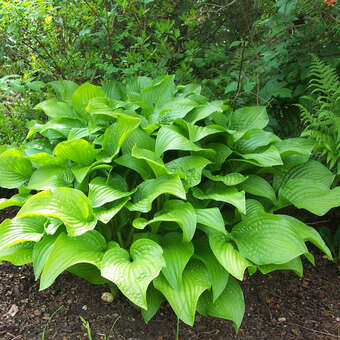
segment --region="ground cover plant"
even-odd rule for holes
[[[333,185],[334,174],[321,163],[310,158],[314,143],[302,137],[283,140],[265,129],[269,121],[265,106],[244,107],[234,111],[223,101],[209,101],[201,94],[199,85],[176,85],[173,76],[163,76],[155,79],[140,77],[124,82],[110,81],[100,87],[86,83],[79,86],[71,81],[58,81],[49,83],[57,95],[37,105],[48,117],[47,122],[31,121],[25,143],[19,147],[1,146],[0,161],[0,187],[19,190],[14,196],[0,201],[0,207],[19,206],[20,210],[13,219],[6,219],[0,226],[0,261],[9,261],[16,265],[32,262],[36,279],[40,279],[40,290],[51,286],[58,275],[67,270],[95,284],[108,284],[112,290],[118,289],[134,304],[139,307],[146,322],[154,316],[162,302],[167,300],[180,320],[190,325],[194,324],[196,310],[201,314],[230,319],[238,331],[244,312],[244,297],[237,280],[243,280],[246,270],[251,274],[258,270],[264,274],[277,270],[293,270],[297,275],[302,276],[302,254],[313,264],[315,260],[305,244],[308,240],[331,258],[331,253],[317,231],[295,218],[280,213],[280,209],[291,205],[321,216],[340,204],[340,188]]]

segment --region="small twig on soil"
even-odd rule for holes
[[[314,333],[322,334],[325,335],[329,336],[333,338],[339,339],[337,335],[335,334],[330,333],[328,332],[318,331],[301,325],[294,323],[288,323],[289,326],[289,324],[291,325],[295,325],[310,331]]]

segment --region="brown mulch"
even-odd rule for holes
[[[108,289],[103,286],[95,286],[66,272],[57,279],[53,286],[46,290],[39,292],[39,283],[35,282],[31,265],[15,267],[5,261],[0,266],[0,340],[35,340],[42,339],[42,332],[53,312],[63,306],[55,315],[48,325],[44,339],[62,340],[89,339],[81,322],[80,316],[89,321],[92,331],[92,339],[104,340],[114,322],[115,324],[110,339],[121,340],[160,340],[175,339],[177,319],[169,306],[164,304],[154,318],[146,325],[137,309],[121,296],[112,303],[105,303],[100,296]],[[315,268],[304,260],[304,275],[302,279],[290,272],[275,272],[265,276],[258,274],[246,279],[242,284],[246,302],[246,310],[244,320],[237,336],[230,321],[197,315],[195,324],[192,328],[182,323],[180,325],[180,340],[251,339],[274,339],[295,340],[340,339],[340,274],[336,265],[315,251],[317,267]],[[14,210],[8,209],[6,213],[10,216]]]

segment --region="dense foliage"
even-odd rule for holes
[[[141,308],[144,320],[150,320],[164,300],[168,301],[180,320],[192,326],[196,312],[232,320],[237,331],[244,315],[244,301],[242,291],[237,281],[243,279],[246,269],[251,274],[258,270],[265,274],[275,270],[291,270],[302,276],[301,255],[314,264],[313,255],[307,250],[306,241],[312,242],[331,259],[331,253],[315,229],[293,217],[279,213],[279,209],[292,205],[320,216],[340,204],[340,187],[333,187],[334,174],[320,162],[310,159],[313,143],[303,137],[282,139],[266,129],[269,119],[264,106],[243,107],[234,111],[222,100],[209,101],[202,93],[199,85],[175,85],[173,75],[155,78],[139,77],[125,82],[109,81],[100,87],[86,83],[80,86],[70,81],[55,81],[50,84],[57,96],[44,101],[36,106],[48,116],[48,121],[31,121],[26,143],[18,147],[2,146],[0,157],[0,187],[19,190],[12,198],[1,200],[0,207],[19,206],[20,210],[13,219],[6,219],[0,226],[0,260],[7,260],[16,265],[32,262],[36,279],[40,279],[41,290],[51,286],[59,274],[67,270],[96,284],[107,283],[117,288],[132,302]]]

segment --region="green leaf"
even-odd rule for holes
[[[86,280],[91,283],[96,285],[100,285],[107,284],[108,280],[104,279],[101,275],[101,273],[99,269],[95,266],[91,264],[87,263],[78,263],[68,268],[67,271],[77,276]]]
[[[101,266],[101,272],[102,276],[116,284],[123,294],[135,304],[146,310],[148,309],[146,298],[147,289],[151,281],[158,276],[165,263],[162,254],[163,252],[161,247],[154,241],[147,239],[140,239],[132,243],[130,250],[130,256],[128,251],[120,247],[116,247],[108,250],[104,255]]]
[[[124,198],[123,198],[107,204],[106,205],[99,208],[95,208],[94,211],[96,218],[100,221],[106,224],[123,208],[130,199],[130,197],[126,197]]]
[[[70,188],[54,188],[56,189],[46,190],[34,195],[28,199],[18,213],[18,217],[32,216],[41,215],[39,216],[53,217],[61,220],[65,225],[69,235],[74,236],[80,235],[89,230],[94,229],[96,223],[89,199],[84,194],[84,193],[78,190]]]
[[[236,280],[230,277],[227,285],[223,292],[217,300],[213,301],[209,292],[204,293],[199,300],[198,305],[198,312],[203,315],[208,315],[221,318],[227,319],[233,321],[236,332],[237,332],[241,324],[245,310],[245,305],[244,298],[242,290],[238,284]]]
[[[212,286],[213,300],[215,302],[217,298],[221,295],[225,288],[228,282],[229,277],[228,273],[218,261],[212,252],[209,246],[208,238],[204,237],[195,242],[195,253],[194,257],[204,263],[208,272]]]
[[[241,184],[241,188],[247,193],[249,193],[253,195],[263,197],[268,199],[274,204],[276,204],[276,196],[274,190],[270,184],[264,179],[262,177],[255,175],[250,175],[246,181]]]
[[[106,242],[103,236],[98,231],[91,230],[80,236],[76,237],[72,237],[63,232],[58,237],[53,246],[43,267],[40,282],[40,290],[45,289],[52,285],[54,281],[63,271],[72,266],[79,263],[90,263],[100,268],[100,265],[102,257],[106,248]]]
[[[200,106],[196,108],[192,111],[186,116],[186,120],[194,124],[198,121],[199,121],[210,116],[212,113],[217,112],[223,112],[223,101],[219,100],[215,100],[217,101],[210,102]]]
[[[88,196],[91,202],[93,208],[101,207],[105,204],[119,199],[125,197],[130,196],[133,192],[128,192],[126,183],[124,183],[124,178],[117,175],[108,179],[101,177],[97,177],[92,180],[89,185],[89,194]]]
[[[71,160],[76,163],[84,165],[84,166],[89,165],[94,162],[97,153],[93,145],[85,140],[81,139],[73,139],[75,140],[70,140],[59,143],[55,148],[53,153],[59,158],[67,160]]]
[[[126,154],[114,160],[114,162],[121,166],[126,167],[138,173],[143,179],[144,180],[150,179],[154,177],[152,173],[152,171],[148,165],[145,161],[140,159],[136,159],[136,158],[131,156],[131,155]]]
[[[135,146],[139,148],[145,149],[153,151],[155,146],[155,139],[153,138],[145,132],[142,128],[138,127],[130,133],[127,137],[122,145],[122,153],[125,154],[131,154],[133,147]]]
[[[233,227],[231,235],[233,240],[235,241],[241,254],[253,262],[259,265],[274,264],[280,264],[288,262],[294,258],[307,252],[308,251],[303,241],[290,227],[288,222],[282,216],[258,212],[258,214],[252,214]]]
[[[73,108],[65,102],[59,101],[55,98],[52,98],[42,102],[35,106],[35,109],[39,109],[43,111],[50,119],[61,117],[69,117],[73,118],[78,116],[73,112]]]
[[[210,288],[210,282],[208,273],[203,263],[196,260],[191,260],[184,270],[183,275],[182,282],[177,290],[173,289],[166,280],[164,276],[161,275],[154,280],[154,287],[160,291],[166,298],[179,319],[180,319],[185,323],[191,326],[194,324],[195,313],[197,302],[201,294],[206,290]]]
[[[106,94],[107,97],[111,99],[118,100],[124,99],[123,98],[124,90],[122,83],[112,79],[112,80],[105,82],[102,88]]]
[[[201,182],[202,170],[209,164],[211,164],[211,162],[205,158],[198,156],[184,156],[186,157],[181,157],[167,163],[166,162],[166,167],[169,171],[174,172],[182,172],[185,174],[185,178],[183,180],[183,184],[186,190],[194,186],[195,186]]]
[[[33,170],[31,163],[22,153],[15,149],[10,149],[0,154],[0,186],[4,188],[11,189],[19,187],[27,182],[32,174]]]
[[[300,257],[297,257],[286,263],[280,264],[271,264],[260,266],[258,267],[262,274],[267,274],[273,271],[278,270],[290,270],[294,271],[301,279],[303,272],[303,268],[302,263]]]
[[[172,125],[170,126],[162,126],[158,132],[156,140],[155,151],[157,156],[161,156],[165,151],[171,150],[194,151],[199,151],[203,149],[196,145],[183,135],[181,131],[177,126]]]
[[[60,80],[56,81],[53,81],[48,83],[56,92],[58,99],[63,101],[70,105],[72,104],[72,96],[75,91],[78,87],[79,86],[75,83],[69,80]]]
[[[42,167],[34,171],[27,186],[29,189],[40,191],[40,190],[51,189],[58,187],[67,187],[72,185],[74,178],[73,174],[72,174],[71,170],[63,168],[57,167]]]
[[[217,208],[207,208],[203,209],[196,209],[197,221],[197,223],[207,226],[224,234],[226,234],[225,226],[223,218],[221,213],[219,209]]]
[[[298,208],[305,209],[319,216],[322,216],[328,212],[332,208],[340,206],[340,187],[336,187],[332,190],[329,189],[323,184],[310,179],[298,178],[290,180],[280,189],[279,194],[280,200],[286,200]]]
[[[31,195],[23,195],[18,194],[14,195],[9,199],[4,198],[0,199],[0,210],[10,207],[15,206],[21,207],[30,196]]]
[[[8,219],[4,220],[0,225],[0,249],[19,243],[22,243],[28,241],[32,241],[36,242],[40,240],[43,235],[45,218],[40,216],[35,216],[33,217],[29,217]]]
[[[229,173],[225,175],[214,175],[208,170],[206,170],[203,172],[204,176],[213,181],[220,182],[221,182],[228,186],[233,186],[241,183],[245,181],[248,177],[249,176],[245,176],[240,173]]]
[[[35,278],[36,281],[39,277],[43,269],[45,263],[55,243],[58,236],[58,234],[54,234],[56,235],[47,235],[43,237],[40,241],[34,244],[32,255],[32,259]]]
[[[256,128],[258,129],[262,129],[266,127],[269,121],[268,114],[267,116],[266,108],[262,106],[255,106],[251,107],[247,107],[241,108],[232,113],[231,120],[231,128],[234,130],[248,130]]]
[[[238,154],[244,159],[231,159],[234,161],[241,161],[263,167],[270,167],[283,164],[280,154],[274,145],[273,145],[269,147],[269,148],[262,152],[258,153]]]
[[[92,172],[96,170],[102,169],[106,169],[111,170],[112,166],[107,164],[103,164],[102,161],[97,161],[88,166],[76,165],[71,166],[71,170],[75,177],[78,183],[82,183],[86,177],[87,176]]]
[[[161,244],[163,251],[163,256],[165,260],[166,265],[162,268],[162,273],[169,283],[174,289],[178,289],[182,281],[182,275],[185,268],[190,259],[194,253],[194,248],[191,242],[185,242],[181,239],[183,238],[181,234],[176,232],[172,233],[169,233],[162,237]]]
[[[3,261],[7,261],[13,264],[14,265],[19,266],[32,262],[32,256],[33,242],[26,242],[24,243],[16,244],[9,247],[3,248],[5,249],[0,249],[0,263]]]
[[[227,236],[219,232],[209,232],[209,241],[210,247],[219,262],[227,271],[229,273],[237,279],[242,280],[244,275],[246,268],[253,265],[241,255],[239,251],[234,248],[233,244],[229,241],[230,239],[229,235]]]
[[[85,109],[88,104],[89,100],[95,97],[105,97],[105,92],[99,87],[91,84],[87,82],[78,87],[73,93],[72,96],[72,105],[76,112],[82,117],[86,119],[88,115]]]
[[[189,202],[185,202],[177,200],[168,200],[164,205],[162,210],[158,212],[152,220],[147,220],[143,218],[138,218],[133,221],[133,226],[139,229],[143,229],[147,225],[156,222],[164,221],[175,222],[179,225],[183,232],[183,240],[186,242],[190,242],[194,235],[196,229],[197,219],[196,215],[195,210]]]
[[[143,318],[146,323],[148,323],[151,319],[157,312],[160,306],[165,299],[163,295],[157,290],[154,288],[152,284],[148,287],[147,294],[147,304],[148,308],[147,310],[141,309],[141,311]]]
[[[228,203],[236,207],[241,213],[245,213],[245,195],[244,191],[239,192],[235,187],[229,187],[221,183],[212,183],[206,182],[208,183],[203,184],[200,188],[196,187],[192,189],[193,196],[201,200],[213,200]]]
[[[126,115],[123,115],[125,116],[120,116],[117,120],[117,122],[110,126],[105,132],[103,142],[103,148],[105,152],[108,156],[113,157],[117,155],[124,141],[132,131],[133,131],[138,127],[141,119]]]
[[[164,175],[155,179],[146,180],[137,187],[137,191],[133,196],[133,203],[127,205],[129,210],[134,211],[138,211],[146,213],[150,211],[152,207],[152,203],[156,198],[162,194],[167,193],[177,197],[185,200],[186,198],[185,192],[183,186],[179,177],[175,176]]]
[[[158,177],[166,174],[170,174],[160,157],[157,157],[155,153],[152,151],[145,149],[139,148],[135,145],[132,150],[132,156],[138,159],[142,159],[145,160],[154,173],[156,177]]]

